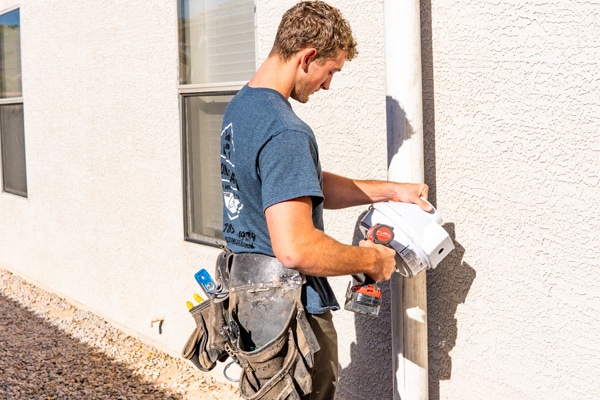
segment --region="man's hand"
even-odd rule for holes
[[[432,211],[431,205],[422,199],[428,199],[428,192],[429,190],[428,185],[424,184],[404,183],[399,183],[391,182],[393,190],[391,198],[392,201],[418,204],[424,211]]]
[[[375,243],[369,240],[364,240],[358,243],[360,247],[371,248],[375,249],[378,254],[378,261],[375,266],[375,270],[367,273],[371,278],[377,282],[389,280],[396,269],[396,263],[395,258],[396,252],[389,247]]]

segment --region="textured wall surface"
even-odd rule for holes
[[[599,267],[600,144],[598,129],[600,110],[600,44],[600,5],[595,1],[422,1],[424,123],[426,181],[456,243],[457,250],[428,276],[430,399],[591,399],[599,392],[600,352],[596,333],[600,327]],[[0,193],[0,263],[79,303],[174,354],[178,354],[192,325],[183,302],[197,289],[190,276],[201,267],[212,268],[217,250],[183,241],[181,166],[177,76],[177,41],[175,1],[120,2],[107,0],[82,2],[25,2],[21,5],[24,106],[29,199]],[[360,55],[335,76],[330,91],[317,93],[307,105],[292,104],[317,133],[324,169],[358,178],[386,178],[385,91],[382,0],[335,1],[355,29]],[[340,337],[340,395],[342,399],[392,398],[389,288],[384,286],[384,308],[378,319],[361,318],[343,310],[334,314]],[[257,0],[257,43],[259,62],[267,56],[281,13],[296,1]],[[326,213],[326,231],[346,244],[353,241],[355,223],[363,208]],[[340,304],[350,278],[332,279]],[[165,318],[162,334],[149,323],[154,318]],[[0,10],[17,5],[13,0],[0,0]]]
[[[202,265],[213,265],[216,250],[183,242],[182,190],[178,96],[176,2],[58,1],[56,2],[21,2],[22,68],[29,198],[25,199],[4,193],[0,193],[0,263],[33,279],[141,335],[159,342],[177,355],[193,323],[187,314],[185,300],[196,290],[192,275]],[[165,317],[162,334],[149,321]],[[16,3],[2,0],[0,10]]]
[[[456,252],[428,277],[430,361],[430,399],[595,399],[600,391],[600,345],[597,332],[600,328],[600,254],[599,243],[600,171],[600,70],[597,63],[600,58],[600,3],[596,1],[422,1],[423,55],[426,145],[426,180],[434,186],[434,198],[458,244]]]
[[[191,275],[203,266],[212,270],[217,249],[184,242],[178,92],[176,1],[123,2],[104,0],[79,2],[22,2],[21,22],[27,165],[29,197],[25,199],[0,192],[0,264],[90,309],[177,356],[193,326],[184,303],[198,289]],[[306,105],[292,104],[313,128],[319,138],[323,168],[352,176],[386,178],[385,107],[382,6],[381,1],[331,2],[341,8],[353,27],[360,46],[360,56],[335,76],[330,92],[321,91]],[[335,315],[339,330],[344,398],[361,398],[369,390],[364,385],[364,370],[371,375],[372,384],[389,394],[391,389],[391,359],[389,355],[389,320],[361,327],[351,313],[341,311]],[[296,1],[260,0],[256,5],[258,58],[260,63],[269,52],[281,14]],[[362,208],[327,214],[327,232],[347,243],[352,242],[355,222]],[[333,282],[341,304],[350,277],[343,277]],[[0,11],[20,4],[12,0],[0,0]],[[363,332],[372,332],[370,325],[382,330],[382,334],[365,339]],[[163,317],[162,334],[149,321]]]

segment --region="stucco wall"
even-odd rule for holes
[[[426,180],[434,186],[434,197],[455,238],[459,250],[428,278],[430,361],[430,399],[594,399],[600,392],[600,346],[597,333],[600,326],[599,270],[600,140],[598,133],[600,122],[600,44],[600,3],[584,1],[422,1],[426,153]]]
[[[192,276],[201,266],[212,270],[217,249],[183,241],[183,223],[180,127],[178,101],[176,2],[27,2],[0,0],[0,11],[15,6],[21,7],[22,65],[29,198],[0,193],[0,265],[7,268],[94,311],[145,340],[153,342],[177,356],[193,326],[184,303],[198,290]],[[334,2],[351,22],[360,46],[360,56],[335,77],[330,92],[319,92],[306,107],[294,103],[295,108],[313,127],[319,139],[324,169],[359,177],[386,178],[385,107],[382,4],[364,0],[347,4],[343,1]],[[361,362],[348,372],[348,366],[358,358],[350,352],[357,335],[353,313],[338,312],[335,319],[340,332],[340,355],[346,391],[364,386]],[[259,63],[268,55],[281,14],[296,1],[257,1],[257,43]],[[352,241],[355,221],[362,208],[326,214],[327,232],[347,243]],[[391,358],[386,362],[372,358],[364,363],[388,394],[391,387]],[[384,322],[381,338],[360,346],[371,354],[389,354],[389,329]],[[332,280],[341,304],[350,277]],[[163,317],[162,334],[149,321]]]
[[[600,146],[597,131],[599,110],[599,4],[573,1],[451,2],[422,0],[422,14],[426,180],[432,188],[432,197],[456,242],[457,250],[428,276],[430,399],[590,399],[599,392],[600,352],[595,333],[599,327],[598,228]],[[181,158],[177,85],[176,2],[104,2],[23,2],[21,6],[24,108],[29,199],[0,193],[0,263],[89,308],[176,355],[193,325],[183,303],[197,288],[191,275],[201,267],[212,268],[217,250],[183,241]],[[335,1],[352,25],[359,44],[359,56],[335,76],[330,91],[317,93],[308,104],[293,107],[316,130],[324,169],[360,178],[386,178],[385,91],[382,0]],[[334,314],[340,337],[340,399],[392,398],[391,347],[389,325],[389,288],[384,285],[384,310],[376,320],[341,311]],[[280,14],[295,1],[257,0],[257,45],[259,62],[267,56]],[[354,225],[363,208],[326,213],[326,227],[329,234],[347,243],[353,240]],[[340,303],[350,278],[332,279]],[[149,321],[164,317],[162,335]],[[0,11],[18,4],[11,0],[0,0]]]
[[[78,302],[138,334],[157,341],[176,355],[192,324],[184,302],[197,290],[193,275],[201,266],[214,264],[215,250],[183,241],[181,156],[177,80],[177,55],[176,2],[117,2],[113,1],[61,2],[28,2],[21,3],[22,67],[28,185],[29,197],[25,199],[4,193],[0,194],[0,263]],[[149,321],[165,317],[162,334]],[[1,1],[0,9],[14,5],[13,1]]]

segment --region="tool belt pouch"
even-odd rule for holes
[[[221,328],[226,324],[225,317],[228,301],[227,297],[221,297],[213,296],[189,310],[196,323],[196,327],[187,341],[182,352],[182,356],[192,362],[196,367],[205,372],[212,370],[216,365],[217,361],[224,361],[228,358],[228,354],[226,350],[227,338],[221,334]],[[228,289],[228,263],[230,263],[232,253],[228,251],[223,251],[219,256],[217,260],[216,273],[215,277],[220,291],[226,293]]]
[[[184,347],[182,354],[183,357],[191,361],[196,367],[205,372],[210,371],[216,364],[216,360],[212,360],[209,354],[207,346],[209,338],[206,320],[210,320],[211,306],[211,302],[207,300],[191,309],[190,311],[196,323],[196,327],[189,338]]]
[[[275,258],[254,254],[238,254],[234,256],[230,274],[229,318],[230,324],[236,327],[237,335],[233,357],[242,368],[240,379],[240,391],[243,398],[250,400],[286,400],[299,399],[312,391],[312,380],[308,369],[313,367],[314,353],[319,350],[319,345],[307,319],[301,301],[303,278],[298,272],[283,267]]]

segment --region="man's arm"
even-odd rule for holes
[[[304,274],[316,276],[334,276],[365,273],[377,281],[388,280],[395,270],[395,251],[385,246],[375,244],[369,241],[362,241],[359,246],[344,245],[327,235],[322,231],[314,227],[312,219],[312,200],[309,196],[295,199],[275,204],[266,209],[265,213],[273,250],[275,255],[284,266],[295,269]]]
[[[403,183],[375,180],[355,180],[323,171],[324,207],[328,209],[336,209],[385,201],[399,201],[417,204],[426,211],[431,211],[431,206],[420,197],[427,199],[428,195],[428,186],[425,184]]]

